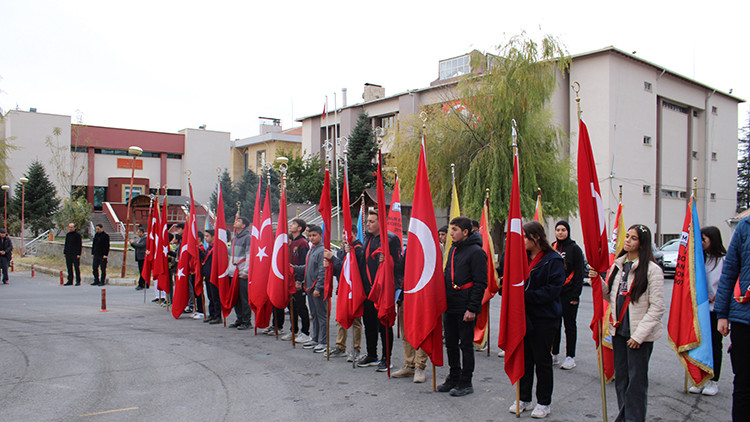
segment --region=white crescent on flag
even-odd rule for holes
[[[226,247],[227,243],[227,232],[225,229],[221,228],[219,229],[218,230],[218,236],[217,236],[220,242],[221,241]]]
[[[510,225],[509,223],[510,229],[508,230],[512,233],[515,233],[519,235],[522,235],[522,224],[521,219],[517,218],[514,218],[510,220]],[[515,284],[511,284],[512,287],[518,287],[523,286],[524,282],[523,280],[519,283]]]
[[[590,183],[590,187],[592,196],[595,200],[596,204],[600,234],[603,234],[605,230],[605,225],[603,207],[603,201],[601,197],[598,192],[597,192],[593,183]]]
[[[406,294],[417,293],[427,285],[432,278],[435,270],[436,262],[436,250],[432,248],[425,248],[425,246],[433,244],[432,234],[429,229],[428,226],[418,219],[413,217],[411,220],[409,227],[409,232],[415,235],[419,241],[420,247],[423,254],[424,263],[420,277],[417,284],[414,288],[404,292]]]
[[[272,270],[274,275],[280,279],[285,279],[284,275],[280,272],[278,268],[278,264],[276,258],[278,254],[279,249],[285,245],[287,241],[287,234],[284,233],[278,236],[274,242],[273,251],[272,255],[273,257],[271,264]]]

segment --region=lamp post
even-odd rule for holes
[[[7,192],[10,188],[10,186],[8,185],[3,185],[0,187],[4,192],[4,227],[7,234]]]
[[[21,230],[21,256],[24,256],[25,248],[24,225],[25,201],[25,184],[28,183],[29,179],[25,177],[20,177],[19,181],[22,185],[22,195]]]
[[[143,151],[140,147],[132,146],[128,148],[128,153],[134,157],[131,166],[131,173],[129,195],[127,205],[123,253],[121,273],[121,277],[125,278],[129,235],[129,229],[131,209],[131,205],[133,194],[134,173],[135,171],[137,157],[141,155]]]

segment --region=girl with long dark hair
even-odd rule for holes
[[[720,376],[722,360],[722,353],[723,347],[722,340],[722,336],[717,330],[717,314],[714,310],[714,304],[719,282],[723,268],[726,251],[724,247],[719,229],[714,226],[701,227],[702,243],[703,248],[708,291],[710,312],[714,369],[714,377],[702,387],[692,386],[689,390],[690,393],[711,396],[718,394],[718,383]]]
[[[637,224],[630,227],[626,233],[623,249],[610,268],[608,279],[603,284],[603,293],[609,300],[613,315],[610,331],[614,333],[613,342],[615,373],[615,383],[619,412],[616,421],[645,421],[647,408],[648,366],[653,347],[653,342],[662,336],[663,327],[661,319],[665,311],[663,284],[664,279],[662,269],[655,263],[652,250],[652,237],[650,229],[644,225]]]

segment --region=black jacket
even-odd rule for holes
[[[95,234],[92,243],[92,256],[101,257],[109,255],[110,245],[110,239],[108,234],[104,232],[100,232]]]
[[[355,251],[364,289],[366,295],[369,295],[372,286],[370,282],[374,282],[380,262],[377,256],[372,256],[373,252],[381,247],[380,236],[374,236],[367,233],[362,247],[356,247]],[[394,264],[395,290],[399,290],[401,287],[402,277],[398,276],[395,270],[400,260],[401,254],[401,245],[398,238],[395,234],[388,232],[388,248]],[[369,253],[370,256],[365,256]]]
[[[542,319],[553,319],[561,317],[562,313],[560,294],[565,277],[564,263],[562,257],[557,253],[553,251],[546,253],[536,265],[530,269],[529,279],[525,283],[525,307],[527,319],[533,320]]]
[[[561,300],[566,301],[578,301],[582,291],[584,275],[584,261],[583,254],[580,247],[569,237],[564,240],[560,241],[559,240],[552,244],[553,248],[561,255],[564,260],[565,276],[564,282],[572,275],[570,282],[563,285],[561,293]]]
[[[13,248],[11,239],[6,235],[4,238],[0,238],[0,250],[1,250],[5,251],[5,255],[0,255],[0,257],[6,258],[7,260],[11,260],[12,258],[12,250]]]
[[[145,256],[146,252],[148,238],[145,234],[137,241],[131,242],[131,246],[135,249],[135,261],[141,261],[145,260]]]
[[[203,263],[201,269],[201,274],[208,283],[210,278],[213,254],[213,245],[209,245],[209,248],[205,251],[205,255],[201,257]]]
[[[82,238],[80,234],[77,230],[71,232],[69,231],[66,235],[63,254],[65,255],[80,256],[82,251]]]
[[[444,271],[446,290],[447,308],[446,312],[450,314],[464,314],[467,310],[476,314],[480,314],[483,295],[487,285],[487,257],[485,252],[482,248],[482,239],[478,232],[471,232],[468,237],[461,241],[453,243],[448,254],[448,259]],[[454,285],[459,288],[473,282],[473,286],[462,290],[455,288]]]

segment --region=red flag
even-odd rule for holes
[[[363,313],[363,304],[365,297],[354,249],[353,247],[345,257],[339,279],[339,286],[337,294],[336,319],[343,328],[347,329],[351,327],[355,318],[361,317]],[[351,230],[352,226],[352,220],[350,210],[350,204],[348,182],[348,173],[345,167],[344,174],[343,199],[342,206],[344,230],[345,235],[343,240],[350,245],[354,240]]]
[[[585,123],[579,119],[579,136],[577,165],[579,202],[583,238],[587,260],[590,266],[599,273],[605,273],[609,266],[609,250],[602,202],[593,154],[587,129]],[[599,348],[599,323],[602,319],[604,313],[603,304],[603,296],[601,283],[595,281],[591,282],[594,313],[590,326],[593,332],[593,338]]]
[[[249,291],[250,306],[256,315],[256,327],[269,327],[272,309],[268,295],[268,282],[271,265],[271,258],[270,253],[273,247],[273,234],[270,201],[270,187],[267,186],[266,194],[262,214],[260,208],[260,182],[259,187],[253,223],[251,253],[251,273]]]
[[[192,185],[189,182],[190,192],[190,212],[187,219],[188,223],[186,233],[186,238],[182,243],[179,253],[172,305],[172,314],[176,319],[182,314],[189,301],[189,290],[188,279],[190,274],[200,274],[200,261],[198,253],[198,248],[196,218],[192,189]],[[196,296],[200,294],[196,290]]]
[[[293,284],[293,278],[290,272],[288,231],[286,201],[286,188],[284,187],[281,192],[279,218],[277,225],[277,229],[272,251],[271,266],[271,270],[269,274],[267,289],[269,298],[273,306],[279,309],[285,309],[288,303],[290,292],[290,283]]]
[[[154,238],[156,229],[155,224],[153,208],[153,202],[152,200],[149,212],[147,234],[147,242],[146,253],[144,261],[144,265],[141,274],[145,281],[147,289],[148,287],[149,289],[152,276],[152,270],[154,258]]]
[[[202,293],[202,284],[199,276],[201,272],[201,263],[199,251],[199,247],[200,243],[197,234],[197,216],[194,203],[192,186],[189,181],[190,197],[190,211],[188,220],[189,222],[188,226],[187,241],[188,250],[187,251],[190,256],[188,264],[188,274],[195,275],[194,296],[200,296]]]
[[[542,204],[541,195],[541,188],[538,188],[538,194],[535,208],[535,212],[533,220],[537,221],[543,224],[544,224],[544,220]]]
[[[518,157],[515,153],[514,160],[514,170],[508,218],[508,228],[506,237],[500,322],[498,346],[505,351],[505,371],[513,385],[524,375],[524,339],[526,332],[526,324],[524,290],[524,283],[529,275],[528,260],[525,245],[522,224],[520,204],[519,171]]]
[[[442,266],[442,255],[437,234],[437,227],[428,175],[424,142],[423,137],[417,172],[411,218],[409,226],[408,241],[410,245],[407,249],[404,279],[404,331],[406,340],[416,349],[422,348],[428,355],[435,366],[443,366],[443,338],[442,315],[447,309],[445,285]],[[396,189],[393,202],[397,200]]]
[[[328,168],[326,165],[324,182],[319,203],[318,209],[321,215],[323,223],[323,245],[326,250],[331,250],[331,232],[332,210],[330,194],[330,173]],[[324,292],[323,300],[326,300],[330,299],[333,289],[333,269],[332,265],[328,265],[325,269]]]
[[[231,291],[230,279],[229,275],[228,240],[221,185],[219,184],[218,188],[216,217],[215,238],[212,255],[212,262],[210,282],[218,288],[223,317],[228,316],[233,308],[236,297]]]
[[[486,344],[488,332],[487,329],[489,321],[489,303],[491,299],[499,290],[496,268],[494,257],[495,255],[489,230],[489,198],[485,198],[480,224],[480,232],[483,242],[483,249],[487,256],[487,279],[488,283],[482,301],[482,311],[477,317],[477,321],[475,326],[474,339],[475,346],[482,349]]]
[[[388,230],[396,234],[399,240],[399,244],[403,245],[403,230],[400,198],[399,179],[396,174],[395,180],[395,184],[390,207],[388,214],[387,226]]]
[[[165,194],[161,217],[158,213],[158,203],[157,206],[157,217],[159,217],[159,230],[155,242],[155,250],[156,252],[153,271],[154,276],[157,278],[157,289],[168,293],[170,290],[170,279],[168,258],[169,246],[169,235],[167,229],[167,213],[168,205],[166,196]]]
[[[381,252],[384,256],[384,260],[379,263],[378,270],[369,295],[368,299],[374,302],[375,307],[378,311],[378,317],[382,324],[388,327],[393,326],[396,318],[395,299],[394,263],[390,251],[388,238],[386,210],[384,192],[382,169],[382,155],[379,151],[378,156],[377,187],[377,197],[378,213],[381,247]]]

